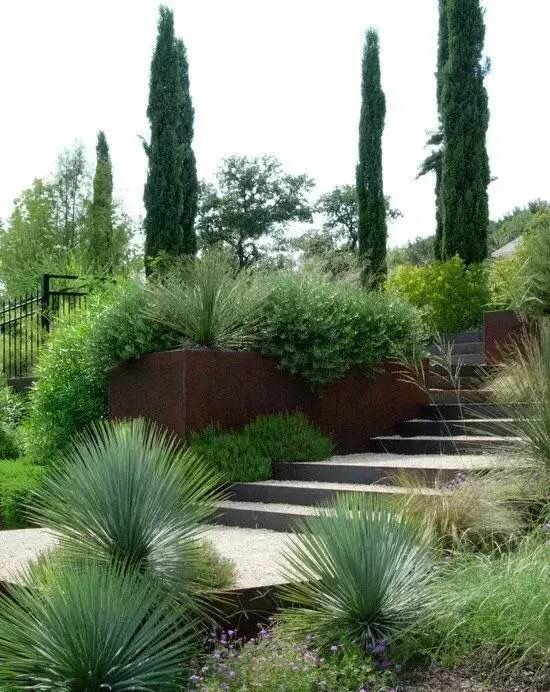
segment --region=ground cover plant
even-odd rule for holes
[[[43,467],[17,460],[0,460],[0,528],[9,529],[21,528],[28,525],[29,520],[26,509],[29,499],[41,484],[45,471]]]
[[[208,466],[221,475],[226,482],[248,482],[265,480],[271,477],[272,463],[280,461],[317,461],[326,459],[332,454],[332,445],[330,440],[309,422],[302,413],[260,416],[239,431],[225,431],[212,427],[192,435],[189,443],[190,449],[204,460]]]

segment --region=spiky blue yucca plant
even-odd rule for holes
[[[76,560],[93,558],[104,563],[120,563],[159,580],[165,588],[183,592],[200,548],[200,538],[207,520],[215,510],[219,480],[195,455],[182,449],[176,437],[141,419],[123,423],[100,423],[77,438],[61,462],[48,475],[42,487],[35,497],[31,511],[36,522],[48,529],[57,537],[64,556]]]
[[[400,632],[420,616],[427,604],[427,588],[431,567],[430,547],[426,530],[421,524],[405,519],[377,498],[357,494],[340,495],[332,505],[319,509],[316,514],[303,520],[298,526],[286,555],[284,573],[290,584],[282,589],[282,596],[294,606],[283,611],[281,623],[285,629],[299,636],[310,636],[317,645],[326,646],[335,642],[354,642],[364,647],[371,646]]]
[[[159,690],[173,685],[181,675],[193,635],[191,627],[183,623],[171,597],[149,579],[123,566],[103,565],[88,561],[77,565],[68,563],[49,569],[47,565],[35,570],[29,583],[11,589],[7,595],[0,596],[0,685],[17,689],[91,691]]]

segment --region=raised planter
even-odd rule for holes
[[[484,328],[485,362],[489,365],[493,365],[500,364],[507,353],[514,349],[526,336],[528,328],[526,323],[523,318],[519,313],[509,310],[499,310],[484,313]]]
[[[321,395],[314,394],[302,377],[290,375],[279,368],[275,359],[256,353],[200,350],[181,350],[147,354],[136,360],[125,363],[111,371],[109,383],[109,411],[111,419],[124,419],[142,417],[154,420],[185,438],[193,431],[199,431],[212,424],[225,428],[241,428],[259,415],[285,412],[302,411],[324,432],[332,437],[338,452],[347,453],[368,451],[372,437],[392,434],[401,421],[418,416],[423,405],[428,403],[426,394],[414,384],[403,381],[399,367],[385,361],[373,377],[355,372],[328,386]]]

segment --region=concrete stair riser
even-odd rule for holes
[[[221,508],[210,522],[214,524],[254,529],[263,529],[281,532],[290,532],[296,524],[303,517],[287,512],[266,512],[259,510],[252,510],[245,507],[239,508]]]
[[[512,450],[516,441],[507,438],[493,437],[487,437],[482,440],[474,440],[457,437],[385,437],[372,440],[372,451],[411,455],[422,454],[474,454],[493,453]]]
[[[433,345],[429,352],[434,356],[438,357],[450,353],[456,355],[468,355],[473,354],[480,355],[484,355],[484,344],[480,341],[474,342],[454,343],[449,347],[444,345],[442,349],[439,345]]]
[[[521,415],[525,415],[529,408],[521,404],[513,407],[503,406],[495,404],[483,402],[465,402],[460,404],[454,403],[431,404],[422,409],[422,417],[434,420],[451,420],[474,419],[509,418],[513,417],[515,412]]]
[[[511,421],[499,419],[492,420],[482,419],[481,420],[469,419],[465,410],[462,415],[466,416],[462,419],[458,416],[454,419],[430,420],[420,421],[420,420],[404,422],[399,426],[396,433],[404,437],[425,436],[481,435],[507,435]]]
[[[490,401],[490,393],[484,390],[469,389],[456,391],[451,389],[432,389],[428,392],[431,403],[440,405],[447,404],[461,404],[466,405],[470,403],[481,403]]]

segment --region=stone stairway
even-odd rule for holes
[[[316,505],[324,504],[340,493],[358,492],[388,496],[401,495],[410,491],[398,484],[405,473],[421,477],[427,495],[439,492],[433,485],[450,481],[460,473],[490,468],[503,463],[502,456],[517,440],[505,433],[510,420],[501,408],[489,402],[481,384],[485,370],[483,366],[483,346],[479,331],[452,336],[452,343],[444,348],[449,365],[443,365],[439,346],[433,348],[430,380],[430,403],[424,407],[420,418],[401,422],[395,435],[373,438],[371,450],[364,454],[340,456],[319,462],[273,464],[273,480],[251,483],[235,483],[228,491],[227,500],[220,504],[216,523],[230,526],[287,531],[301,518],[312,513]]]

